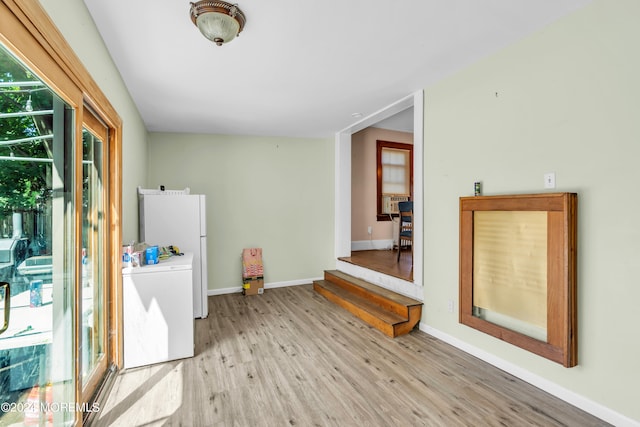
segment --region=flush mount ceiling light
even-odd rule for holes
[[[236,4],[232,4],[222,1],[200,1],[193,3],[192,1],[190,11],[191,19],[205,37],[220,46],[231,41],[243,30],[246,20],[242,11],[238,8]]]

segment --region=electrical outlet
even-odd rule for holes
[[[368,234],[371,235],[372,233],[372,226],[368,226]]]
[[[448,300],[447,304],[447,308],[449,313],[453,313],[454,309],[454,301],[452,300]]]

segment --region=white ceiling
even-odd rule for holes
[[[398,131],[407,132],[413,132],[414,126],[414,122],[413,118],[414,110],[413,108],[409,108],[378,122],[372,126],[378,128]]]
[[[149,131],[307,137],[327,137],[357,121],[351,114],[360,113],[367,116],[517,40],[586,4],[592,0],[336,0],[314,1],[277,0],[237,0],[247,19],[246,27],[237,39],[220,47],[205,39],[190,20],[188,0],[84,0],[144,120]]]

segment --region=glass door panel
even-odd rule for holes
[[[106,311],[105,260],[106,253],[105,248],[105,190],[103,186],[104,156],[104,142],[108,131],[94,118],[85,112],[85,127],[83,131],[83,191],[82,195],[83,213],[82,242],[82,289],[81,342],[83,401],[88,401],[107,369],[106,349],[107,345],[106,322],[105,315]]]
[[[0,335],[0,425],[68,425],[75,419],[75,407],[68,402],[75,402],[74,313],[75,254],[73,178],[73,110],[0,44],[0,280],[8,285],[1,296],[3,310],[1,322],[8,316],[8,326]]]

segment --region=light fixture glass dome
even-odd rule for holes
[[[191,19],[205,37],[214,42],[219,46],[232,40],[242,31],[245,23],[245,18],[243,13],[237,6],[221,1],[200,1],[195,3],[191,3]]]
[[[227,15],[219,13],[206,13],[199,16],[196,20],[196,25],[204,36],[220,45],[220,44],[227,43],[234,39],[239,30],[239,23],[233,18]]]

